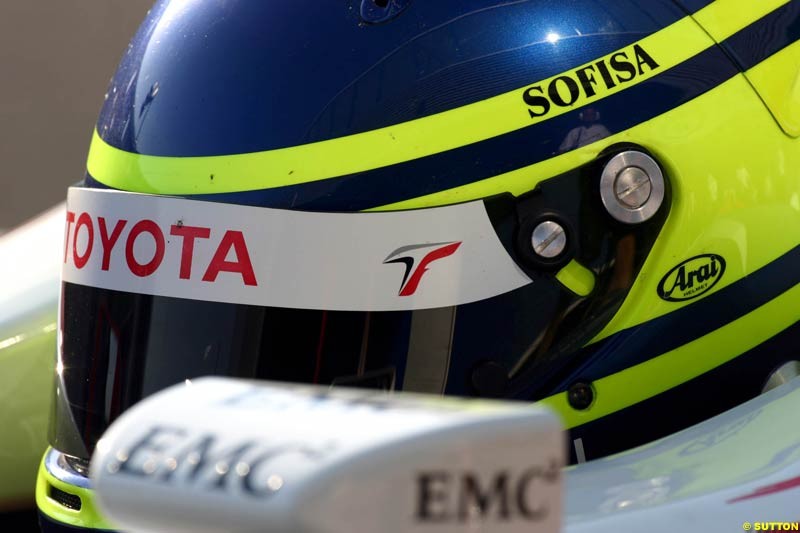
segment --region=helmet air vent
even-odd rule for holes
[[[368,24],[378,24],[387,22],[393,19],[402,13],[408,6],[412,0],[362,0],[360,14],[363,21]]]
[[[66,492],[51,485],[50,488],[50,498],[66,508],[77,511],[80,511],[82,507],[82,503],[79,496]]]

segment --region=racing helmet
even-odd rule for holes
[[[210,374],[295,382],[543,402],[558,412],[569,430],[572,461],[600,457],[675,431],[757,395],[776,368],[797,357],[800,307],[800,153],[797,96],[791,97],[799,4],[662,0],[605,2],[348,0],[340,2],[157,1],[129,46],[110,84],[91,144],[85,180],[69,190],[51,445],[78,462],[88,459],[105,428],[127,407],[164,387]]]

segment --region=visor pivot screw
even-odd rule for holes
[[[570,406],[577,410],[584,410],[590,407],[594,400],[594,391],[591,384],[583,382],[576,382],[568,388],[568,402]]]
[[[564,252],[567,242],[565,230],[561,225],[549,219],[538,224],[534,229],[532,233],[531,242],[533,250],[539,257],[550,259],[557,257]]]
[[[633,150],[619,153],[610,159],[603,170],[600,182],[601,199],[608,213],[617,221],[629,224],[636,224],[647,221],[657,212],[664,200],[665,183],[663,173],[655,160],[645,153]]]
[[[630,209],[637,209],[645,204],[648,200],[651,193],[652,187],[649,176],[641,169],[637,167],[628,167],[620,172],[616,179],[615,188],[615,194],[618,201],[624,206]]]

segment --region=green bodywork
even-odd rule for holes
[[[43,453],[47,446],[47,429],[56,339],[56,309],[55,304],[52,309],[13,325],[0,328],[0,391],[3,407],[0,411],[0,454],[0,511],[32,507],[37,468]]]

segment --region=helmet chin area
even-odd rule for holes
[[[50,447],[45,454],[39,470],[36,489],[36,499],[40,520],[40,526],[44,532],[79,531],[109,531],[115,528],[100,514],[95,502],[95,498],[88,475],[88,461],[65,454]]]

